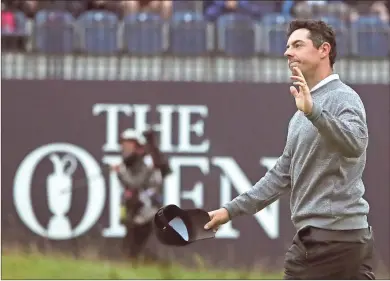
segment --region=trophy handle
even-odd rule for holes
[[[71,176],[75,171],[77,167],[77,162],[76,158],[68,154],[62,158],[62,163],[64,168],[64,172],[66,175]],[[67,167],[69,168],[65,168],[67,164],[67,163],[71,164]]]

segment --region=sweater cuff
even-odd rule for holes
[[[323,109],[322,108],[322,107],[314,102],[313,101],[313,105],[311,114],[305,114],[306,117],[311,121],[316,121],[314,120],[318,119],[321,114]]]
[[[239,210],[234,202],[230,201],[232,202],[227,203],[221,207],[224,208],[228,211],[229,217],[230,221],[231,220],[238,215],[239,215]]]

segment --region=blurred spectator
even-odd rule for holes
[[[30,18],[34,17],[36,12],[38,9],[38,1],[32,0],[7,0],[1,2],[5,4],[5,5],[8,10],[18,10],[23,12],[26,16]]]
[[[40,1],[32,0],[6,0],[1,2],[7,9],[12,10],[17,10],[21,11],[29,18],[33,18],[39,10],[44,9],[51,9],[64,10],[68,11],[73,14],[76,18],[80,13],[86,10],[87,6],[87,2],[84,0],[38,0]]]
[[[257,19],[260,19],[264,16],[270,13],[273,13],[280,12],[283,1],[277,0],[271,1],[249,0],[238,0],[238,6],[240,10],[252,16]]]
[[[265,15],[269,13],[274,13],[280,11],[283,1],[270,1],[248,0],[218,0],[214,1],[204,1],[204,12],[207,19],[213,21],[217,19],[220,16],[227,13],[235,12],[249,15],[257,19],[261,19]]]
[[[327,0],[320,0],[312,1],[298,0],[296,1],[285,1],[291,3],[290,8],[291,15],[297,18],[306,19],[315,18],[323,16],[329,16],[336,17],[345,21],[348,20],[350,12],[350,8],[345,1]]]
[[[2,35],[6,34],[7,35],[11,34],[15,32],[17,28],[17,23],[16,18],[13,12],[8,10],[3,9],[3,5],[2,4],[1,19],[1,27]]]
[[[67,11],[69,12],[76,18],[83,12],[87,9],[87,2],[84,0],[67,0],[69,1],[63,0],[46,0],[44,1],[40,0],[38,3],[38,9],[61,10]]]
[[[380,18],[383,22],[388,23],[389,23],[389,1],[355,1],[347,0],[344,2],[347,2],[351,7],[350,19],[352,23],[353,22],[359,19],[360,16],[376,16]]]
[[[238,12],[238,1],[236,0],[220,0],[208,1],[206,0],[204,3],[204,14],[207,20],[214,21],[220,16],[229,13],[234,12]]]
[[[29,17],[33,17],[35,15],[39,8],[39,2],[35,0],[29,0],[25,1],[17,1],[20,2],[20,5],[25,14]]]
[[[162,0],[158,1],[148,0],[124,0],[126,1],[121,1],[121,4],[124,10],[124,15],[142,12],[145,12],[159,14],[162,18],[167,19],[171,16],[172,12],[172,1],[170,0]]]
[[[19,10],[17,5],[9,1],[2,1],[1,6],[1,33],[2,37],[1,44],[1,48],[4,50],[25,50],[26,43],[28,39],[25,27],[26,25],[26,20],[23,14],[18,14]]]
[[[123,14],[122,11],[121,1],[103,0],[87,0],[87,10],[93,10],[95,11],[100,10],[109,11],[115,13],[119,18]]]

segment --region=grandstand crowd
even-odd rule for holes
[[[390,52],[390,40],[389,1],[319,0],[314,1],[290,0],[260,1],[249,0],[161,1],[152,1],[72,0],[67,1],[19,0],[2,0],[2,48],[26,51],[55,52],[66,52],[83,51],[89,53],[113,54],[120,51],[132,54],[151,55],[170,50],[179,55],[202,55],[214,50],[222,51],[229,56],[251,56],[261,53],[268,55],[282,55],[285,47],[284,26],[293,18],[321,18],[334,26],[338,35],[338,47],[340,56],[377,57],[387,57]],[[170,23],[168,43],[164,42],[163,23]],[[211,41],[208,27],[215,26]],[[262,28],[259,33],[257,26]]]
[[[214,20],[224,14],[234,12],[241,12],[251,15],[255,19],[259,19],[268,13],[280,13],[284,15],[290,15],[303,18],[311,18],[320,15],[330,15],[339,17],[346,21],[356,21],[362,16],[369,16],[378,17],[381,21],[389,23],[389,1],[323,0],[308,1],[298,0],[299,1],[289,0],[260,1],[252,0],[203,0],[199,7],[197,2],[201,1],[182,1],[162,0],[158,1],[142,0],[127,0],[123,1],[101,0],[72,0],[66,1],[53,0],[49,1],[41,0],[2,0],[2,12],[17,10],[21,11],[30,18],[33,18],[39,10],[46,9],[62,9],[68,11],[76,18],[85,11],[96,10],[105,10],[114,12],[118,17],[122,18],[130,14],[142,12],[147,12],[156,13],[167,20],[174,12],[179,10],[202,11],[207,20]],[[7,19],[4,23],[12,25],[11,20]]]

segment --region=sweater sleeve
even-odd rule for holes
[[[366,114],[362,103],[358,95],[354,93],[343,93],[336,93],[333,97],[331,105],[337,109],[332,112],[326,109],[317,103],[313,103],[312,113],[306,116],[318,130],[321,135],[328,141],[338,147],[343,156],[348,157],[358,157],[362,155],[368,144],[368,132],[366,120]]]
[[[269,205],[278,199],[282,195],[290,191],[291,189],[291,179],[289,171],[290,169],[291,157],[286,146],[282,155],[278,159],[274,167],[271,169],[250,189],[223,206],[228,211],[230,219],[240,215],[247,214],[251,215],[256,213]]]

